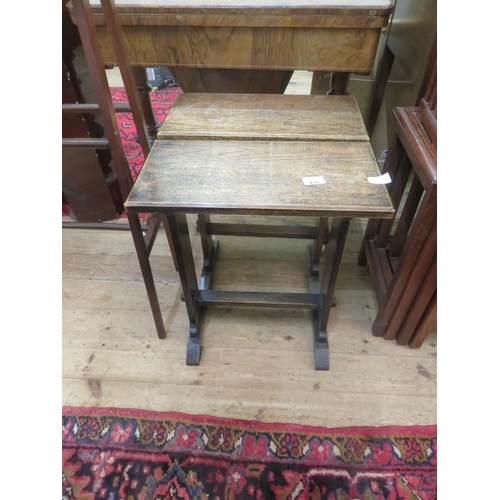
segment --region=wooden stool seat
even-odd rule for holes
[[[125,206],[136,211],[170,213],[179,210],[184,213],[241,214],[297,216],[356,217],[385,218],[394,211],[384,185],[371,184],[366,177],[381,175],[369,143],[342,142],[262,141],[169,141],[155,142]],[[303,177],[323,176],[325,183],[318,185],[304,185]]]
[[[158,133],[158,140],[244,140],[273,141],[356,142],[370,145],[361,114],[355,97],[345,96],[295,95],[186,93],[178,96]],[[237,235],[262,237],[305,238],[316,240],[311,253],[310,272],[312,276],[318,276],[321,252],[329,237],[327,218],[318,218],[315,228],[307,227],[292,228],[276,225],[272,226],[249,224],[210,223],[209,216],[199,215],[198,225],[206,261],[212,244],[209,240],[212,235]],[[289,163],[300,161],[300,157],[289,157]]]
[[[349,141],[369,141],[361,114],[355,96],[346,96],[243,94],[203,94],[182,94],[178,96],[158,133],[158,139],[212,139],[275,140]]]

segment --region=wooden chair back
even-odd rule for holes
[[[418,108],[394,108],[396,132],[388,151],[383,173],[389,173],[392,179],[390,194],[397,212],[393,220],[369,220],[365,234],[358,264],[368,264],[375,288],[379,311],[372,327],[374,336],[382,336],[387,340],[397,339],[398,343],[405,344],[410,343],[425,312],[433,301],[437,288],[437,147],[437,137],[432,139],[433,124],[435,120],[436,101],[430,92]],[[427,133],[420,118],[420,112],[432,134]],[[419,347],[415,341],[412,347]]]
[[[426,89],[424,97],[419,102],[417,114],[422,124],[435,148],[437,149],[437,59],[435,59],[430,77]]]
[[[94,112],[100,114],[104,131],[104,137],[101,141],[90,138],[63,138],[63,150],[77,148],[81,150],[108,148],[113,159],[122,199],[125,200],[131,189],[133,182],[125,152],[122,144],[115,114],[117,110],[112,100],[103,60],[100,52],[95,25],[88,0],[72,0],[72,11],[79,33],[86,59],[94,93],[96,97],[97,104],[63,104],[63,113],[74,115],[78,113],[82,114]],[[131,111],[138,134],[138,140],[145,158],[150,153],[151,143],[147,130],[144,114],[129,60],[126,52],[122,33],[113,0],[102,0],[102,6],[105,18],[113,37],[113,42],[117,57],[121,74],[129,102],[129,106],[120,106],[119,111]]]
[[[124,148],[122,144],[115,113],[116,109],[112,101],[111,94],[100,49],[94,20],[89,0],[72,0],[72,10],[79,32],[97,102],[97,105],[81,105],[63,106],[63,112],[79,112],[84,113],[90,110],[99,112],[102,118],[105,136],[96,146],[95,139],[90,138],[80,139],[63,138],[63,149],[75,147],[85,148],[108,147],[114,162],[122,199],[126,200],[133,186],[133,182]],[[103,13],[112,37],[113,46],[129,103],[129,109],[132,113],[138,136],[138,140],[146,160],[151,148],[151,141],[148,132],[144,113],[126,48],[114,0],[101,0]],[[145,233],[144,241],[135,243],[144,247],[142,253],[150,255],[159,227],[162,222],[171,249],[171,235],[166,219],[159,214],[155,214],[146,220],[142,229]],[[129,223],[141,228],[141,223],[136,213],[128,216]],[[130,227],[118,224],[116,227],[102,226],[100,228],[128,229]],[[174,267],[178,267],[173,253]],[[97,223],[93,228],[99,228]]]

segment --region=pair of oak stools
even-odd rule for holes
[[[350,96],[322,96],[243,94],[182,94],[176,100],[163,125],[125,205],[128,213],[160,213],[171,237],[171,252],[180,277],[189,323],[186,362],[190,365],[199,365],[201,352],[201,334],[206,307],[215,305],[312,309],[315,369],[329,370],[327,327],[350,218],[392,219],[395,211],[385,185],[369,182],[380,175],[356,100]],[[293,238],[309,238],[314,243],[309,247],[310,283],[308,293],[235,292],[211,289],[218,244],[213,235],[227,235]],[[317,218],[316,227],[217,223],[210,221],[210,215],[246,215]],[[163,339],[166,334],[154,287],[153,277],[142,238],[136,235],[135,241],[159,336]],[[197,214],[203,257],[203,269],[200,281],[196,275],[186,214]],[[328,241],[321,273],[319,267],[320,255],[324,241]],[[328,231],[327,224],[329,218],[334,219]],[[133,233],[141,229],[131,225]]]

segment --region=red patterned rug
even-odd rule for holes
[[[231,499],[355,500],[428,500],[437,498],[437,426],[368,428],[360,427],[331,429],[285,424],[270,424],[202,416],[106,408],[80,408],[64,407],[62,424],[63,448],[63,471],[62,500],[118,500]]]
[[[132,113],[117,113],[116,116],[122,142],[127,158],[131,174],[134,182],[142,167],[144,162],[144,157],[137,139],[137,132],[132,115]],[[182,91],[180,87],[172,87],[164,89],[150,92],[153,111],[156,118],[162,124],[176,98]],[[124,87],[111,87],[110,91],[113,103],[129,103]],[[63,205],[62,216],[68,215],[70,210],[69,206]],[[124,218],[127,215],[123,214]]]
[[[117,113],[116,115],[122,141],[126,154],[133,180],[135,180],[141,169],[144,162],[144,157],[140,146],[137,140],[137,131],[131,113]],[[152,107],[156,118],[161,124],[164,121],[172,105],[176,98],[182,91],[180,87],[173,87],[165,89],[150,92]],[[124,88],[118,87],[110,88],[112,99],[114,103],[128,103],[127,95]]]

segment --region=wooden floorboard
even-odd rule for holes
[[[161,411],[173,411],[267,421],[276,421],[328,426],[367,425],[408,425],[436,423],[437,335],[430,335],[420,349],[412,349],[371,336],[371,325],[377,313],[377,305],[368,270],[355,264],[366,221],[352,221],[336,293],[338,305],[332,309],[329,326],[330,370],[322,373],[314,370],[311,312],[307,310],[215,307],[208,310],[203,331],[203,349],[200,367],[186,367],[187,316],[180,298],[180,286],[163,232],[159,233],[152,255],[152,264],[167,331],[166,340],[158,340],[130,233],[122,231],[63,230],[62,333],[63,352],[62,369],[62,395],[64,405],[131,407]],[[216,289],[301,292],[307,287],[306,264],[306,240],[221,237],[214,283]],[[201,270],[202,261],[200,240],[194,229],[195,217],[189,217],[196,267]],[[300,224],[303,220],[286,220],[290,224]]]

